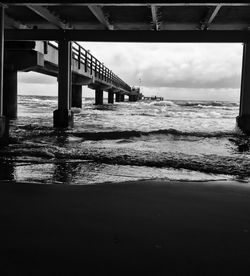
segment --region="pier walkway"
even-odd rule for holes
[[[135,101],[139,99],[141,91],[133,89],[109,69],[101,62],[86,50],[79,44],[75,42],[71,42],[69,46],[71,53],[70,65],[71,69],[71,74],[69,74],[70,82],[72,83],[71,90],[67,95],[59,94],[59,108],[70,109],[72,107],[82,108],[82,86],[86,85],[95,91],[95,104],[99,105],[103,104],[103,91],[108,92],[108,103],[114,103],[114,95],[117,102],[124,101],[124,96],[127,95],[130,101]],[[5,80],[3,90],[3,99],[4,103],[3,110],[3,114],[10,119],[17,117],[17,72],[22,71],[26,72],[33,71],[52,76],[58,77],[59,71],[59,46],[57,42],[37,41],[21,41],[17,42],[5,42],[5,53],[4,74]],[[61,121],[59,116],[58,120],[54,120],[54,126],[68,126],[69,121],[65,120]],[[55,112],[54,117],[57,117],[57,112]]]

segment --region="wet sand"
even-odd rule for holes
[[[198,183],[155,181],[140,181],[138,182],[84,186],[46,185],[0,182],[0,275],[144,275],[250,275],[250,184],[227,182]]]

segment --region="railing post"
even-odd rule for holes
[[[87,72],[88,64],[88,53],[85,49],[85,72]]]
[[[101,76],[101,68],[99,60],[98,62],[98,77],[100,80]]]
[[[108,82],[110,82],[110,70],[108,68],[108,74],[107,72],[108,78]]]
[[[48,41],[44,41],[44,54],[48,54]]]
[[[97,77],[97,68],[96,59],[94,59],[93,65],[95,77]]]
[[[103,80],[103,63],[100,64],[101,80]]]
[[[82,46],[78,45],[78,69],[82,68],[81,67],[81,47]]]
[[[91,54],[90,63],[90,73],[92,76],[93,72],[93,57]]]

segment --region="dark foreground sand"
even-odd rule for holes
[[[0,275],[145,275],[250,275],[250,184],[232,183],[194,183],[141,181],[122,184],[110,184],[90,186],[66,186],[8,183],[0,182]]]

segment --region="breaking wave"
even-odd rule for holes
[[[26,125],[24,126],[20,126],[19,129],[28,130],[31,132],[27,134],[29,137],[46,136],[66,135],[70,135],[87,140],[106,140],[127,139],[137,137],[151,136],[160,135],[170,135],[178,137],[179,136],[185,137],[192,136],[190,137],[216,138],[235,137],[244,136],[244,134],[239,132],[233,131],[216,131],[212,132],[192,131],[183,131],[172,128],[167,129],[163,129],[148,131],[127,130],[123,131],[112,131],[84,132],[79,131],[75,130],[76,131],[66,130],[67,131],[56,130],[50,127]]]
[[[214,154],[198,155],[193,155],[182,153],[178,153],[164,152],[160,153],[147,151],[142,152],[135,150],[127,150],[125,151],[121,149],[114,151],[110,149],[102,149],[94,147],[89,148],[85,147],[80,148],[63,148],[54,146],[46,149],[43,148],[43,145],[22,145],[22,147],[14,146],[7,150],[1,150],[1,157],[10,158],[16,160],[20,157],[22,162],[24,162],[26,157],[34,157],[41,158],[55,162],[62,160],[67,160],[68,163],[71,160],[87,160],[100,163],[115,165],[124,165],[163,168],[185,169],[199,172],[203,172],[211,174],[220,174],[250,177],[250,173],[249,169],[250,165],[250,157],[242,156],[219,156]],[[31,163],[31,158],[27,160]],[[36,158],[33,162],[37,162]]]
[[[234,102],[228,102],[222,101],[224,102],[216,101],[162,101],[160,102],[151,102],[150,104],[157,106],[179,106],[184,107],[203,108],[214,108],[218,107],[224,109],[224,108],[228,108],[239,107],[239,104]]]

